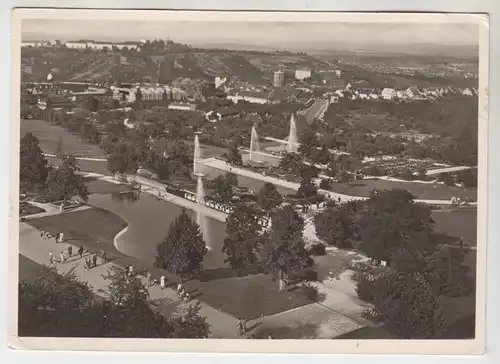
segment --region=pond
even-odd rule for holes
[[[119,251],[127,255],[149,262],[153,261],[156,255],[156,247],[164,238],[167,234],[171,224],[182,211],[182,207],[158,199],[144,193],[139,193],[135,198],[127,194],[94,194],[89,197],[89,204],[112,212],[124,219],[128,225],[126,231],[118,236],[116,243]],[[208,218],[205,229],[205,236],[211,249],[205,257],[203,265],[204,269],[214,269],[226,267],[222,251],[223,241],[226,236],[224,223]],[[196,214],[190,210],[186,210],[190,217],[196,221]]]

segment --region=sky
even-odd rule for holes
[[[271,47],[277,49],[327,49],[339,47],[349,49],[373,49],[380,47],[395,49],[410,49],[415,46],[425,44],[441,47],[450,46],[454,47],[467,46],[478,47],[478,28],[476,24],[432,23],[355,23],[325,22],[321,23],[273,22],[208,22],[156,21],[152,22],[123,20],[117,21],[87,20],[63,20],[25,19],[22,23],[22,40],[42,40],[57,39],[65,41],[70,40],[85,39],[117,41],[161,38],[197,46],[231,44],[241,47]]]

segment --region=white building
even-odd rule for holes
[[[113,43],[103,42],[88,42],[87,44],[88,48],[90,48],[94,50],[112,50],[113,47]]]
[[[114,44],[115,47],[120,50],[126,49],[130,50],[134,49],[136,50],[138,49],[138,45],[136,44],[120,43],[116,43],[118,44]]]
[[[342,71],[340,70],[335,70],[335,74],[336,78],[340,78],[342,74]]]
[[[228,79],[227,77],[217,76],[215,78],[215,88],[217,89],[227,83]]]
[[[252,92],[246,91],[242,91],[235,94],[236,93],[229,93],[226,98],[234,102],[232,103],[237,103],[240,101],[246,101],[251,103],[262,104],[267,104],[268,102],[268,93]]]
[[[39,41],[25,41],[21,42],[21,47],[34,47],[32,48],[39,47],[43,47],[49,45],[49,42]]]
[[[422,95],[418,88],[414,86],[410,87],[405,91],[405,92],[407,96],[411,99],[417,98],[418,97]]]
[[[88,47],[88,43],[83,41],[69,41],[65,43],[65,46],[70,49],[85,49]]]
[[[171,103],[168,107],[168,109],[175,110],[193,111],[196,110],[196,105],[187,103]]]
[[[391,100],[397,97],[397,94],[395,90],[391,88],[384,88],[381,93],[382,98],[386,100]]]
[[[311,70],[305,69],[299,69],[295,71],[295,79],[300,80],[302,80],[307,79],[311,77]]]

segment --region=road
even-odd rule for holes
[[[308,108],[302,111],[301,114],[305,117],[306,121],[309,125],[317,118],[321,118],[324,113],[326,110],[329,104],[327,100],[320,99],[315,101],[315,103]]]

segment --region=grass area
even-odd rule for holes
[[[77,156],[90,157],[105,156],[105,152],[96,145],[92,145],[81,140],[77,136],[66,131],[59,126],[51,125],[47,122],[43,120],[38,120],[33,119],[29,120],[21,120],[20,125],[20,134],[22,138],[25,133],[29,132],[39,139],[41,149],[46,153],[55,153],[57,150],[58,144],[61,139],[62,143],[62,149],[64,153],[71,153]]]
[[[444,234],[459,239],[463,237],[465,245],[473,246],[477,246],[477,211],[441,211],[437,210],[432,212],[432,217],[435,222],[434,231],[439,234]]]
[[[23,217],[29,215],[45,212],[46,210],[37,206],[32,205],[26,202],[20,202],[19,207],[20,213],[20,217]]]
[[[233,315],[240,318],[253,319],[274,314],[312,303],[300,288],[286,292],[279,292],[278,287],[278,281],[272,281],[270,276],[261,274],[244,277],[237,277],[215,280],[207,282],[200,282],[201,299],[208,304],[215,308]]]
[[[19,281],[23,281],[32,282],[39,277],[42,271],[42,266],[39,264],[24,256],[19,253]]]
[[[85,210],[77,211],[29,220],[28,223],[38,229],[43,229],[52,234],[63,232],[70,244],[72,240],[84,242],[85,249],[98,250],[102,249],[107,250],[114,250],[113,241],[117,233],[127,226],[126,222],[116,215],[108,211],[95,208],[91,208]]]
[[[403,189],[413,194],[417,199],[440,200],[448,200],[452,197],[457,197],[464,199],[469,197],[477,201],[477,188],[461,188],[454,186],[446,186],[441,184],[410,182],[402,182],[382,180],[359,180],[348,183],[333,183],[331,187],[331,191],[344,194],[359,196],[368,197],[373,189],[387,190],[394,189]]]
[[[84,171],[98,173],[105,175],[111,175],[111,172],[107,168],[107,161],[93,161],[77,160],[78,164],[81,170]],[[49,165],[55,166],[59,166],[62,164],[62,160],[60,158],[52,157],[46,157]]]
[[[105,181],[92,177],[86,177],[85,180],[90,194],[100,194],[119,193],[131,191],[132,187],[125,185],[112,183]]]

